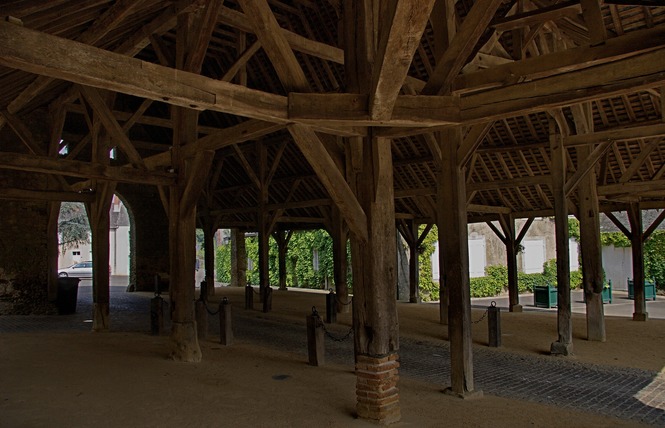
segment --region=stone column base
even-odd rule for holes
[[[455,392],[451,387],[449,387],[445,389],[444,388],[443,393],[454,397],[468,400],[479,399],[483,397],[483,393],[482,390],[466,391],[462,393]]]
[[[569,356],[573,354],[573,347],[572,343],[564,343],[557,341],[552,343],[550,351],[552,355]]]
[[[398,354],[394,353],[384,357],[378,358],[362,355],[356,356],[356,373],[357,379],[356,388],[358,417],[386,425],[399,421],[401,417],[397,384],[399,378],[398,373]]]
[[[642,313],[633,313],[633,320],[636,321],[647,321],[648,319],[648,313],[646,312]]]
[[[509,312],[514,312],[519,313],[523,312],[523,306],[519,304],[515,304],[517,305],[514,305],[509,308]]]

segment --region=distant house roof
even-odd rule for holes
[[[646,230],[657,218],[661,214],[662,210],[653,209],[651,210],[642,210],[642,217],[643,229]],[[619,228],[605,215],[600,215],[600,232],[620,232]],[[615,217],[630,231],[630,224],[625,210],[620,212],[614,212]],[[658,226],[656,230],[665,230],[665,221]]]

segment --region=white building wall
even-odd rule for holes
[[[129,226],[122,226],[111,230],[109,238],[110,246],[109,251],[110,257],[111,274],[114,275],[125,276],[129,275]]]
[[[602,262],[605,273],[606,279],[612,281],[613,290],[627,290],[627,278],[632,278],[633,274],[632,267],[632,251],[630,247],[624,247],[604,246],[602,249]]]

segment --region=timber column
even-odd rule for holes
[[[96,194],[95,201],[86,205],[92,233],[93,275],[92,279],[93,287],[93,331],[109,331],[109,323],[110,282],[109,273],[109,234],[111,201],[115,190],[115,182],[100,182],[96,186]]]
[[[247,262],[245,240],[245,232],[238,229],[232,229],[231,232],[231,283],[230,285],[244,288],[247,284],[246,279]]]
[[[630,234],[631,243],[633,270],[634,302],[634,307],[633,320],[638,321],[645,321],[649,318],[646,309],[646,300],[644,283],[645,279],[644,268],[644,254],[643,250],[644,238],[643,225],[641,211],[639,203],[630,203],[627,212],[631,228],[631,236]]]
[[[604,342],[606,338],[604,315],[604,309],[602,297],[603,285],[602,252],[601,248],[600,225],[595,171],[593,168],[581,181],[578,188],[579,200],[579,210],[580,232],[583,279],[583,286],[586,303],[587,335],[587,340]],[[591,154],[591,149],[587,146],[577,147],[578,162],[588,158]]]
[[[475,390],[473,370],[469,270],[465,175],[458,162],[457,152],[462,140],[460,127],[454,127],[439,133],[438,137],[442,158],[442,166],[439,176],[437,206],[441,268],[441,279],[446,285],[449,297],[448,324],[451,358],[451,387],[446,391],[460,397],[480,396],[483,392]]]
[[[343,219],[337,207],[332,207],[332,225],[330,234],[332,238],[333,248],[333,269],[336,298],[336,311],[339,313],[347,313],[350,311],[351,303],[349,298],[347,276],[348,267],[347,252],[347,241],[348,231]]]
[[[566,150],[563,144],[563,137],[556,132],[556,126],[554,120],[550,120],[550,141],[552,172],[552,191],[554,199],[555,220],[557,276],[557,320],[558,340],[551,344],[551,353],[557,355],[572,355],[572,324],[570,291],[569,238],[567,201],[565,189],[566,175]]]
[[[357,411],[359,417],[384,423],[397,422],[400,418],[399,396],[397,387],[399,335],[394,286],[396,278],[396,242],[394,212],[393,176],[390,140],[381,138],[370,138],[354,142],[363,146],[359,150],[362,154],[362,169],[355,179],[356,196],[367,217],[368,240],[364,241],[353,235],[351,241],[354,287],[353,320],[355,342]]]

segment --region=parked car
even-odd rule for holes
[[[92,261],[86,261],[84,262],[80,262],[66,268],[59,270],[58,273],[59,277],[74,277],[91,278],[92,274],[93,266]]]

